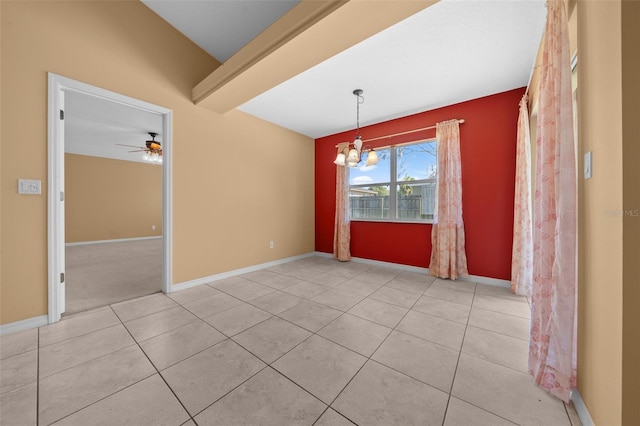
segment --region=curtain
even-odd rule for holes
[[[533,246],[530,191],[531,187],[530,134],[528,104],[528,97],[526,93],[520,102],[520,107],[517,128],[516,166],[514,212],[514,224],[511,274],[511,289],[513,293],[525,296],[531,296],[533,273]]]
[[[436,196],[434,211],[434,221],[432,229],[432,250],[429,268],[429,274],[437,277],[455,279],[461,275],[468,275],[465,248],[465,239],[462,212],[462,193],[459,125],[457,120],[452,120],[436,124],[437,150],[437,173]]]
[[[547,6],[547,22],[544,35],[541,73],[536,148],[536,160],[534,210],[534,252],[531,331],[529,357],[529,370],[538,385],[568,403],[571,390],[576,384],[576,172],[574,145],[569,43],[566,17],[562,0],[549,0]]]
[[[340,261],[350,261],[351,257],[350,250],[350,237],[349,202],[348,167],[344,166],[336,166],[336,206],[335,217],[334,234],[333,255]],[[347,148],[349,144],[345,142],[338,145],[338,152],[342,152]]]

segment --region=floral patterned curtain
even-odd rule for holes
[[[541,70],[537,139],[534,209],[534,248],[532,312],[529,358],[529,370],[538,385],[568,403],[571,389],[576,386],[576,277],[577,273],[576,244],[576,166],[575,162],[568,27],[563,2],[559,0],[549,0],[547,4],[547,21],[543,44],[543,59]]]
[[[462,193],[459,125],[457,119],[436,124],[437,150],[437,173],[436,200],[434,210],[434,221],[432,229],[432,250],[429,268],[429,274],[437,277],[455,279],[459,276],[468,274],[465,247],[465,238],[462,211]]]
[[[511,291],[518,295],[531,296],[533,273],[533,249],[530,188],[531,188],[530,134],[528,104],[528,97],[526,93],[520,102],[520,107],[517,131],[516,166],[513,243],[512,254],[511,281]]]
[[[348,167],[344,166],[336,166],[336,206],[335,217],[334,234],[333,255],[340,261],[351,261],[350,246],[350,237],[349,202]],[[342,152],[347,148],[349,144],[345,142],[338,145],[338,152]]]

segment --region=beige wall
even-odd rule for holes
[[[162,236],[162,166],[146,163],[118,160],[65,153],[65,243],[128,238],[158,236]]]
[[[591,151],[593,156],[593,176],[590,180],[579,179],[579,213],[580,217],[579,244],[578,388],[596,425],[621,425],[622,371],[622,231],[622,216],[606,214],[623,210],[622,187],[622,152],[620,2],[585,2],[578,3],[579,29],[578,38],[579,60],[578,67],[579,89],[579,163],[582,167],[584,153]]]
[[[47,314],[47,71],[173,109],[173,220],[173,282],[177,283],[247,266],[313,251],[313,140],[254,118],[239,111],[232,111],[222,116],[194,105],[190,100],[192,88],[218,66],[217,62],[185,38],[138,1],[24,2],[1,1],[1,102],[2,106],[1,157],[2,246],[0,324]],[[15,186],[18,178],[41,179],[43,184],[43,196],[18,196]],[[255,197],[246,197],[246,187],[256,187]],[[275,240],[275,249],[269,249],[268,240]]]
[[[634,213],[623,217],[623,347],[622,420],[624,425],[640,425],[640,216],[640,133],[639,121],[640,115],[640,51],[639,47],[640,33],[640,1],[623,1],[622,6],[622,71],[623,169],[623,207]]]
[[[640,323],[638,288],[640,249],[639,216],[625,216],[624,211],[640,209],[640,187],[638,135],[638,49],[640,15],[637,2],[617,1],[597,2],[581,0],[578,4],[579,104],[579,171],[582,167],[584,153],[591,151],[593,156],[593,178],[579,181],[579,305],[578,388],[596,425],[640,424],[638,405],[640,400],[638,366],[640,357],[638,340]]]

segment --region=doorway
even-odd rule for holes
[[[156,244],[155,255],[162,257],[157,276],[161,276],[161,290],[166,293],[171,290],[171,242],[172,238],[171,215],[171,130],[172,112],[168,109],[54,74],[49,72],[48,137],[49,142],[48,159],[48,305],[48,323],[57,322],[66,310],[67,293],[66,248],[66,235],[65,210],[66,206],[65,163],[65,147],[69,148],[66,155],[74,155],[74,166],[78,159],[78,145],[65,141],[65,119],[69,119],[68,111],[81,100],[109,109],[94,117],[90,117],[83,123],[87,127],[95,128],[93,121],[99,121],[105,126],[117,127],[118,115],[124,114],[121,118],[135,116],[150,118],[153,123],[140,124],[138,129],[130,129],[133,134],[145,128],[140,140],[134,140],[127,144],[127,139],[117,139],[123,145],[144,146],[145,140],[151,138],[145,132],[158,133],[162,148],[162,164],[153,165],[161,181],[161,218],[142,217],[149,229],[161,228],[162,234],[160,240],[153,241],[154,235],[127,239],[125,234],[119,235],[115,231],[99,234],[100,220],[96,221],[95,229],[81,231],[87,234],[79,239],[92,240],[91,250],[106,250],[117,254],[122,247],[138,244],[139,248],[133,250],[144,250],[145,245]],[[132,161],[141,160],[143,151],[129,153],[136,150],[101,141],[97,133],[93,136],[84,134],[82,140],[90,142],[80,148],[88,150],[84,155],[97,160],[121,162],[113,156],[124,156],[124,163],[133,165]],[[100,182],[95,182],[94,188],[97,193],[101,191]],[[144,185],[144,182],[131,182],[135,185]],[[159,129],[145,129],[152,126]],[[102,152],[108,144],[107,152]],[[144,262],[142,255],[139,261]],[[106,238],[99,237],[107,234]]]

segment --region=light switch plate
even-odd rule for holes
[[[18,179],[18,194],[24,194],[41,195],[41,180]]]
[[[590,151],[584,154],[584,166],[583,164],[584,179],[590,179],[592,176],[592,152]]]

